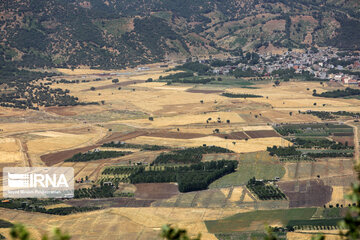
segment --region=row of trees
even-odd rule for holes
[[[314,158],[328,158],[343,157],[350,158],[354,156],[353,152],[320,152],[318,153],[307,153],[307,156]]]
[[[94,151],[92,152],[82,153],[78,153],[74,155],[74,156],[70,158],[65,160],[65,162],[85,162],[95,160],[111,158],[124,156],[132,153],[133,152],[114,151]]]
[[[101,185],[100,187],[96,187],[94,186],[90,188],[85,188],[75,189],[74,192],[74,198],[107,198],[114,197],[115,188],[113,186],[107,185]]]
[[[163,170],[148,171],[142,170],[129,176],[130,182],[134,184],[135,183],[172,182],[178,182],[179,192],[186,192],[206,189],[210,183],[223,176],[232,172],[234,172],[237,167],[238,161],[229,161],[224,160],[220,161],[217,161],[193,164],[188,166],[165,167]]]
[[[186,149],[173,151],[169,153],[163,153],[158,156],[154,161],[152,164],[158,164],[179,163],[197,163],[201,161],[202,157],[203,154],[216,153],[233,153],[233,151],[221,147],[213,146],[204,146],[200,147],[188,148]]]
[[[48,209],[45,208],[46,205],[61,203],[61,201],[57,199],[48,199],[44,200],[38,199],[11,199],[11,201],[9,202],[0,202],[0,207],[11,209],[20,209],[26,211],[35,212],[39,212],[48,214],[61,215],[66,215],[80,212],[91,211],[99,209],[98,207],[60,207]]]
[[[280,189],[271,185],[265,183],[267,182],[263,181],[257,181],[254,176],[253,178],[249,180],[246,186],[252,192],[257,195],[257,197],[261,200],[282,200],[282,199],[286,200],[286,197],[284,193],[282,193]]]
[[[345,116],[357,118],[360,118],[360,114],[358,113],[343,111],[332,112],[320,111],[306,111],[308,112],[303,112],[305,113],[314,115],[322,119],[323,120],[331,119],[335,119],[338,116]]]
[[[353,149],[353,147],[346,144],[338,143],[329,140],[325,138],[296,138],[291,141],[300,148],[309,148],[328,149],[338,150],[343,149]]]
[[[246,98],[244,99],[249,98],[261,98],[264,97],[260,95],[248,94],[242,94],[226,93],[222,93],[223,96],[231,98]]]
[[[301,154],[301,152],[297,150],[294,146],[286,147],[282,147],[274,146],[272,147],[267,147],[267,150],[271,156],[272,156],[276,155],[280,157],[293,156],[300,156]]]
[[[124,166],[111,166],[113,167],[109,167],[105,168],[103,172],[102,171],[102,175],[128,175],[133,174],[139,171],[142,171],[144,167],[125,166]]]
[[[132,148],[144,150],[151,151],[157,151],[162,150],[170,148],[169,147],[157,145],[153,145],[143,144],[144,145],[138,144],[134,144],[122,142],[117,142],[111,141],[113,142],[106,143],[102,145],[102,147],[119,148]]]
[[[340,89],[337,90],[324,92],[319,94],[315,92],[314,91],[313,96],[323,97],[330,98],[340,98],[349,97],[360,96],[360,90],[358,89],[356,89],[350,88],[349,87],[344,90],[340,90]]]

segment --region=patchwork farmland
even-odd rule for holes
[[[334,227],[334,220],[344,215],[341,211],[353,203],[345,198],[352,182],[357,182],[353,159],[359,156],[355,131],[359,131],[359,127],[351,116],[341,116],[335,120],[327,121],[305,112],[309,110],[359,112],[359,102],[355,99],[339,99],[315,98],[306,88],[315,88],[321,93],[329,88],[314,82],[284,82],[274,90],[271,82],[261,81],[244,89],[244,79],[226,79],[223,84],[204,85],[191,83],[178,83],[168,84],[162,81],[147,81],[174,73],[152,64],[147,72],[131,69],[119,71],[106,71],[91,69],[56,69],[64,75],[52,77],[50,88],[70,89],[72,94],[84,102],[95,101],[100,105],[57,106],[45,107],[40,111],[9,109],[0,107],[0,167],[15,166],[43,166],[74,167],[75,189],[82,194],[75,198],[46,205],[46,209],[73,211],[66,216],[55,215],[43,210],[33,214],[28,207],[16,208],[3,202],[0,207],[1,219],[13,222],[21,222],[30,227],[35,238],[57,225],[65,230],[77,229],[73,235],[74,239],[101,239],[104,235],[129,239],[157,239],[162,225],[169,223],[187,229],[192,237],[201,232],[204,239],[222,239],[262,237],[264,224],[276,227],[285,227],[288,223],[299,229],[286,235],[302,234],[301,228],[305,226]],[[224,91],[235,94],[260,95],[264,98],[232,98],[223,96]],[[341,213],[332,218],[324,213],[324,204],[327,209],[338,209]],[[254,179],[263,183],[257,191],[249,185],[249,180]],[[106,185],[114,186],[105,195]],[[42,79],[39,83],[46,84],[51,80]],[[26,200],[28,206],[39,204]],[[90,225],[92,230],[81,236]],[[42,222],[41,228],[36,225],[35,221]],[[78,79],[80,83],[69,83]],[[82,161],[75,161],[81,155]],[[276,216],[270,221],[268,216]]]

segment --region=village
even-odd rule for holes
[[[280,55],[278,54],[267,53],[261,54],[249,54],[251,62],[245,63],[241,61],[241,57],[234,56],[219,61],[228,61],[227,65],[214,67],[212,71],[213,74],[222,75],[227,75],[236,69],[240,69],[243,71],[251,70],[253,72],[265,77],[270,76],[278,77],[277,71],[281,70],[290,71],[299,75],[306,73],[319,81],[329,81],[329,83],[337,83],[346,86],[360,87],[360,76],[359,72],[360,68],[359,54],[355,53],[348,54],[343,52],[339,52],[335,49],[328,47],[329,48],[321,49],[313,48],[304,52],[296,51],[287,51]],[[207,64],[220,59],[209,59],[199,60],[196,58],[190,61],[199,61],[199,63]],[[254,55],[256,59],[252,59]]]

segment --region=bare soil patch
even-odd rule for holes
[[[150,200],[149,199],[155,200],[162,199],[167,199],[171,197],[179,194],[178,187],[176,184],[168,183],[145,183],[141,184],[135,184],[136,187],[135,196],[137,198]]]
[[[289,199],[290,202],[289,207],[320,207],[327,203],[331,200],[332,192],[332,187],[325,185],[322,180],[310,180],[306,181],[302,181],[280,182],[278,184],[281,189]]]
[[[114,207],[150,207],[150,206],[153,201],[154,200],[138,200],[134,198],[116,197],[115,198],[89,199],[74,199],[66,201],[66,204],[68,204],[72,206],[81,207],[90,206],[107,208]]]
[[[123,141],[140,136],[144,134],[144,132],[138,131],[135,132],[127,133],[126,134],[122,133],[113,133],[109,136],[101,140],[96,144],[84,147],[67,150],[54,153],[52,153],[46,154],[41,156],[41,160],[48,166],[51,166],[61,162],[77,153],[83,153],[100,146],[104,143],[112,141]]]
[[[259,138],[276,137],[280,137],[280,135],[276,132],[272,130],[262,130],[258,131],[245,131],[246,134],[252,138]]]
[[[233,133],[225,134],[214,134],[214,135],[222,138],[233,139],[242,140],[250,137],[243,132],[231,132]]]
[[[190,139],[204,137],[208,135],[197,133],[193,133],[175,132],[151,132],[153,133],[149,133],[145,136],[157,137],[162,138],[167,138],[184,139]]]
[[[333,136],[331,137],[334,141],[339,142],[343,144],[347,144],[345,143],[347,142],[349,146],[354,146],[354,140],[353,136]]]

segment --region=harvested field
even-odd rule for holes
[[[237,114],[232,112],[213,112],[215,113],[197,114],[189,114],[179,115],[172,117],[164,117],[156,118],[155,117],[153,121],[149,121],[149,119],[145,119],[127,120],[119,122],[121,123],[130,123],[134,125],[139,123],[139,126],[146,126],[155,128],[157,127],[162,128],[160,127],[175,126],[180,126],[194,124],[205,124],[209,118],[209,123],[216,123],[218,118],[219,118],[224,122],[229,119],[233,123],[241,123],[245,121]]]
[[[144,132],[133,132],[131,133],[113,133],[109,136],[100,140],[100,141],[93,145],[68,150],[52,153],[46,154],[41,156],[41,160],[48,166],[51,166],[58,163],[62,162],[66,159],[71,157],[75,154],[80,152],[83,153],[98,147],[102,145],[104,143],[114,141],[124,141],[144,134]]]
[[[129,143],[142,144],[157,145],[161,145],[173,147],[194,147],[203,146],[204,143],[208,146],[217,146],[229,149],[237,153],[264,151],[269,147],[274,145],[281,146],[287,146],[292,144],[290,142],[280,137],[259,138],[255,139],[243,140],[239,140],[225,139],[215,136],[210,136],[198,138],[190,139],[184,139],[162,138],[143,136],[141,136],[127,141]]]
[[[190,139],[204,137],[208,135],[196,133],[192,133],[174,132],[152,132],[145,135],[148,136],[162,138],[166,138],[183,139]]]
[[[279,182],[278,185],[288,198],[290,202],[289,206],[293,208],[298,207],[321,207],[325,204],[329,202],[331,199],[332,194],[332,190],[331,186],[326,186],[322,180],[309,180],[307,181],[301,181],[283,182]]]
[[[159,199],[166,199],[176,195],[180,193],[178,190],[178,186],[176,184],[168,183],[145,183],[143,184],[135,184],[136,189],[135,194],[135,198],[146,199],[156,200]]]
[[[114,84],[103,85],[101,86],[96,88],[96,90],[112,89],[116,90],[120,87],[122,87],[131,85],[139,83],[143,83],[146,81],[144,80],[134,80],[130,81],[125,81]],[[89,89],[83,89],[85,90],[81,90],[84,91],[93,91]]]
[[[88,206],[105,208],[120,207],[150,207],[152,202],[155,200],[146,200],[138,199],[127,197],[113,197],[115,198],[111,198],[103,199],[105,198],[97,199],[74,199],[65,201],[65,203],[72,206],[81,207]]]
[[[214,136],[216,136],[227,139],[235,139],[240,140],[247,139],[250,137],[244,132],[231,132],[233,133],[225,134],[214,134]]]
[[[251,137],[252,138],[261,138],[274,137],[278,137],[280,136],[276,131],[272,130],[261,130],[259,131],[245,131],[245,134]]]
[[[186,92],[195,93],[211,94],[217,94],[222,93],[225,91],[219,90],[209,90],[211,89],[207,90],[193,89],[189,89],[187,90],[186,91]]]
[[[87,114],[91,113],[95,113],[100,112],[103,110],[100,106],[92,105],[87,105],[85,106],[71,106],[61,107],[57,106],[51,107],[46,107],[45,110],[47,112],[56,114],[62,116],[75,116],[80,115],[83,113],[87,113]]]
[[[354,137],[352,136],[337,136],[333,135],[335,136],[331,136],[331,140],[332,139],[337,142],[339,142],[343,144],[347,144],[346,143],[350,146],[354,146]]]

